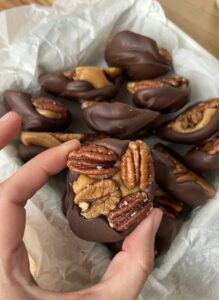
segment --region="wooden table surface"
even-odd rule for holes
[[[215,0],[185,0],[181,1],[173,0],[159,0],[163,7],[168,18],[171,20],[183,30],[187,33],[210,52],[218,58],[219,58],[219,9],[217,9]],[[51,5],[53,2],[53,0],[0,0],[0,10],[7,9],[19,5],[34,3],[45,5]]]

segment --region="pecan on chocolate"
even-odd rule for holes
[[[152,183],[154,179],[154,175],[153,160],[151,154],[150,148],[143,142],[139,140],[130,142],[128,147],[125,153],[122,157],[121,162],[121,178],[125,186],[129,189],[133,189],[138,185],[141,190],[145,190]]]
[[[46,97],[38,97],[36,98],[32,98],[32,104],[35,108],[38,113],[43,116],[50,119],[55,119],[60,120],[58,119],[66,118],[67,116],[68,111],[61,103]]]
[[[196,131],[205,128],[209,123],[217,112],[218,112],[219,106],[219,100],[217,99],[211,99],[209,100],[201,103],[192,107],[192,108],[181,114],[176,118],[174,122],[171,122],[167,127],[171,127],[174,131],[182,133],[187,133]]]
[[[91,178],[98,179],[110,178],[118,171],[118,167],[115,165],[118,158],[115,152],[112,150],[103,146],[97,145],[89,145],[85,146],[82,146],[80,149],[70,152],[67,163],[68,168],[72,171],[77,173],[86,175]]]
[[[133,82],[129,82],[127,85],[127,88],[129,92],[133,94],[137,91],[143,89],[154,89],[168,87],[172,87],[176,88],[180,87],[184,85],[188,85],[188,80],[184,78],[179,76],[174,76],[176,77],[171,77],[165,78],[158,80],[145,80]]]
[[[121,200],[116,207],[116,208],[109,212],[108,217],[108,221],[110,226],[118,231],[124,231],[131,227],[132,226],[136,225],[142,221],[149,213],[152,207],[152,202],[148,200],[147,194],[144,192],[137,192],[129,195],[121,199]]]
[[[113,85],[112,84],[107,78],[105,75],[103,70],[97,67],[91,66],[80,66],[75,69],[71,71],[67,71],[63,73],[65,77],[69,79],[74,81],[79,80],[85,81],[89,82],[93,86],[98,89],[99,88],[103,88],[109,86]]]
[[[120,200],[121,194],[119,187],[115,181],[108,179],[100,180],[90,184],[86,184],[85,188],[80,189],[78,193],[75,195],[74,202],[76,204],[81,208],[81,215],[87,219],[96,218],[102,215],[108,215],[109,212],[114,209]]]

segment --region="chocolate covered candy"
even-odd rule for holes
[[[140,35],[130,31],[122,31],[115,35],[108,43],[106,47],[105,54],[105,58],[109,66],[121,68],[126,76],[133,80],[141,80],[153,78],[164,74],[168,72],[172,69],[172,60],[170,54],[164,49],[159,49],[156,42],[152,39],[148,37]]]
[[[70,113],[65,106],[64,106],[59,102],[47,97],[33,97],[29,94],[24,92],[19,92],[10,90],[4,91],[4,103],[8,111],[16,111],[21,116],[22,120],[22,128],[25,130],[48,131],[53,131],[65,129],[69,126],[71,121],[71,117]]]
[[[182,77],[177,76],[173,77],[169,77],[158,80],[148,80],[132,82],[129,82],[127,86],[128,91],[133,94],[133,101],[136,106],[142,108],[147,108],[152,110],[159,111],[165,113],[171,113],[176,111],[183,107],[189,100],[189,96],[190,92],[188,80]]]
[[[188,108],[174,119],[167,122],[161,126],[157,132],[162,139],[178,143],[191,144],[199,144],[204,141],[210,137],[219,130],[219,97],[214,99],[210,99],[193,105]]]
[[[74,133],[52,132],[40,132],[26,131],[22,131],[20,138],[22,143],[19,147],[19,155],[23,161],[27,161],[35,156],[40,153],[50,148],[61,145],[63,143],[75,139],[79,140],[82,143],[89,143],[104,137],[104,135],[91,133]]]
[[[123,81],[121,74],[121,70],[118,68],[110,68],[105,71],[97,67],[89,66],[80,66],[73,70],[68,71],[64,72],[51,72],[43,74],[39,76],[39,84],[41,85],[42,89],[49,93],[59,96],[68,98],[74,100],[93,99],[97,101],[105,100],[109,100],[113,98],[117,93]]]
[[[146,109],[141,109],[130,106],[130,105],[118,102],[111,103],[103,102],[96,103],[92,102],[87,104],[86,101],[82,106],[84,118],[88,126],[92,129],[96,131],[101,132],[110,136],[120,138],[129,138],[134,135],[134,136],[139,135],[145,136],[150,131],[157,127],[161,120],[160,113]]]
[[[65,204],[68,220],[71,228],[74,233],[81,238],[92,241],[108,243],[116,242],[121,240],[136,227],[138,223],[146,217],[152,208],[152,203],[154,192],[154,176],[153,161],[151,155],[150,149],[146,144],[141,141],[123,141],[107,138],[96,142],[87,146],[83,146],[78,150],[70,152],[67,164],[70,170],[67,182],[67,192],[65,200]]]
[[[219,133],[217,133],[210,139],[205,143],[199,146],[197,146],[193,148],[187,152],[184,158],[186,164],[193,170],[198,173],[203,173],[208,172],[215,171],[219,169]]]
[[[153,152],[153,156],[155,169],[155,176],[156,180],[163,190],[175,199],[181,201],[186,204],[192,207],[198,206],[206,203],[208,199],[214,197],[216,192],[214,188],[201,177],[186,167],[183,162],[181,157],[173,151],[167,147],[161,144],[157,144],[154,148]]]

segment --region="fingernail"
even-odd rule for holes
[[[154,230],[156,233],[158,229],[161,222],[163,216],[163,212],[159,209],[155,209],[153,219],[153,224]]]
[[[12,112],[8,112],[10,113],[6,113],[1,119],[0,117],[0,122],[2,123],[8,121],[10,118],[12,114]]]
[[[73,147],[74,148],[79,148],[80,147],[80,143],[79,140],[75,139],[68,141],[62,144],[62,146],[68,146],[70,143]]]

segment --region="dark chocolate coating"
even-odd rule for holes
[[[187,165],[195,172],[199,174],[202,173],[210,172],[215,171],[219,169],[219,152],[218,152],[214,154],[210,154],[205,150],[201,148],[204,146],[202,143],[201,147],[197,146],[189,150],[184,157],[184,160]],[[217,133],[217,136],[219,140],[219,133]],[[216,137],[214,134],[214,138]]]
[[[173,157],[182,163],[181,158],[174,152],[167,147],[161,144],[157,144],[154,148],[152,152],[154,161],[155,173],[155,179],[164,191],[168,194],[190,206],[194,207],[197,206],[202,205],[208,201],[208,197],[204,189],[194,181],[191,181],[180,183],[177,182],[174,174],[174,170],[175,166],[173,160],[170,158]]]
[[[109,43],[107,44],[105,54],[105,58],[109,66],[117,67],[122,68],[125,75],[134,80],[139,80],[153,78],[164,74],[170,71],[172,67],[172,63],[159,54],[159,50],[156,42],[152,39],[133,32],[127,31],[122,31],[115,35]]]
[[[117,93],[122,83],[121,77],[117,78],[114,85],[102,88],[96,89],[93,85],[88,82],[83,80],[79,80],[73,81],[65,77],[62,72],[49,72],[39,76],[39,83],[43,90],[49,93],[54,95],[68,98],[72,100],[88,100],[90,99],[98,101],[106,101],[112,99]]]
[[[177,143],[188,144],[199,144],[201,143],[210,137],[216,132],[219,130],[219,108],[218,110],[209,123],[203,128],[199,130],[188,133],[183,133],[173,130],[170,126],[169,128],[169,124],[173,122],[175,119],[167,121],[158,129],[157,133],[159,137],[165,140]],[[188,111],[192,108],[200,103],[200,102],[189,107],[183,112],[181,113],[184,113]]]
[[[183,219],[181,218],[173,218],[165,214],[164,214],[161,222],[156,235],[155,242],[156,248],[158,252],[157,256],[159,256],[163,254],[169,249],[172,242],[182,225],[183,223]]]
[[[110,227],[106,218],[101,216],[97,218],[93,219],[87,219],[80,215],[80,208],[76,205],[74,205],[73,201],[74,197],[74,193],[72,189],[72,183],[77,179],[79,175],[73,172],[69,172],[67,178],[67,191],[66,196],[64,201],[65,205],[66,214],[71,230],[79,237],[86,240],[91,241],[105,243],[112,243],[120,241],[124,239],[137,225],[137,224],[122,232],[119,232]],[[107,138],[94,143],[96,144],[103,145],[115,151],[120,159],[127,147],[129,142],[128,140],[124,141],[120,141],[115,139]],[[148,195],[151,200],[153,195],[150,190]],[[153,189],[153,187],[150,188]]]
[[[189,100],[190,90],[188,84],[185,84],[180,87],[175,87],[171,86],[159,88],[141,89],[135,92],[133,96],[133,101],[136,106],[141,108],[145,108],[157,111],[164,113],[171,113],[175,112],[184,106]]]
[[[19,92],[10,90],[4,91],[4,103],[7,110],[17,112],[21,116],[22,120],[22,126],[23,130],[38,131],[52,131],[63,130],[67,128],[70,124],[71,120],[71,115],[69,111],[66,117],[62,119],[50,119],[43,116],[38,113],[35,109],[31,101],[32,97],[30,94],[23,92]]]
[[[122,138],[128,138],[133,135],[138,133],[138,132],[146,129],[147,131],[155,128],[158,121],[160,121],[160,114],[151,110],[135,108],[130,106],[130,105],[118,102],[110,103],[104,102],[100,102],[93,105],[83,110],[83,114],[86,122],[89,127],[94,130],[109,135],[113,137]]]
[[[41,153],[46,150],[47,150],[47,148],[39,146],[26,146],[22,144],[20,144],[18,151],[19,157],[25,162],[31,159],[37,155]]]

